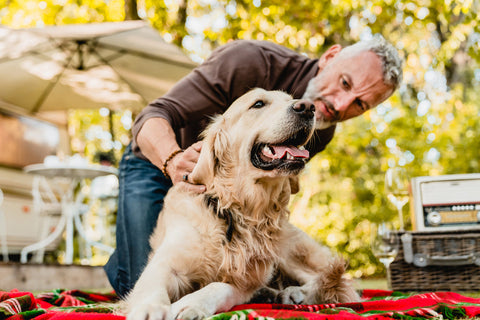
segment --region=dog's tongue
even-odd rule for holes
[[[273,159],[279,159],[284,157],[287,152],[291,155],[298,158],[309,158],[309,151],[305,149],[301,150],[293,146],[270,146],[273,150]]]

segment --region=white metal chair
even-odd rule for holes
[[[33,262],[42,263],[44,256],[45,248],[57,238],[59,237],[63,229],[62,227],[65,223],[65,218],[62,214],[62,205],[57,195],[46,178],[42,176],[34,176],[32,184],[33,208],[34,214],[46,216],[42,220],[42,224],[40,234],[41,241],[23,248],[21,252],[21,262],[26,264],[28,252],[36,252],[33,258]],[[50,228],[56,220],[57,222],[60,216],[60,220],[54,231],[50,233]]]
[[[4,195],[2,190],[0,188],[0,240],[1,244],[3,261],[8,262],[9,261],[7,240],[6,227],[6,221],[4,211],[2,210],[2,206],[4,198]]]
[[[50,233],[50,229],[53,221],[44,218],[44,225],[41,232],[41,241],[22,248],[20,262],[27,263],[28,253],[36,251],[32,261],[36,263],[42,263],[44,255],[45,248],[49,245],[56,239],[60,238],[62,232],[65,230],[67,250],[72,256],[67,257],[71,261],[73,257],[73,244],[74,227],[76,228],[81,238],[85,244],[87,261],[91,261],[92,255],[91,246],[96,247],[111,254],[115,250],[111,247],[99,242],[91,240],[87,235],[83,225],[81,216],[89,211],[89,205],[84,202],[87,195],[83,191],[86,182],[82,181],[78,184],[78,192],[73,192],[71,186],[67,197],[65,197],[65,191],[60,190],[57,184],[51,183],[44,176],[35,176],[33,181],[32,192],[34,203],[34,211],[38,214],[45,215],[58,221],[54,231]],[[59,195],[63,193],[64,196],[59,201]],[[70,181],[70,185],[79,181]]]

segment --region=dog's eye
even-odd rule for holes
[[[264,107],[265,105],[264,101],[260,100],[256,101],[251,107],[252,108],[256,108],[256,109]]]

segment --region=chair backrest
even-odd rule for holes
[[[61,204],[57,196],[52,187],[46,178],[42,176],[34,176],[32,184],[33,209],[35,213],[57,214],[61,214]]]

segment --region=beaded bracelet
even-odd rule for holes
[[[173,151],[166,159],[163,164],[162,168],[161,169],[162,172],[167,179],[171,179],[171,178],[167,172],[167,168],[168,162],[172,159],[179,153],[183,152],[185,150],[181,149],[176,149],[178,150]]]

